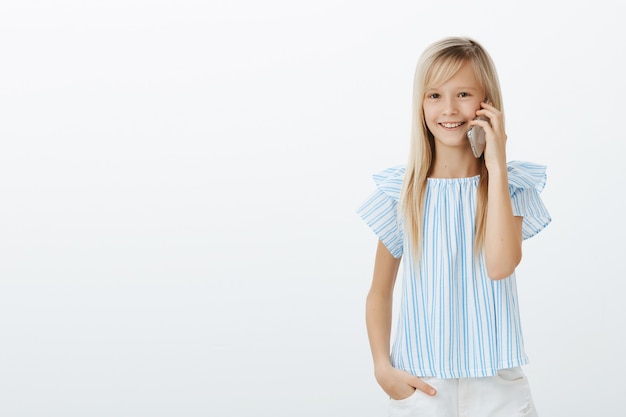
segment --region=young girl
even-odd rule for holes
[[[536,416],[528,382],[520,366],[526,364],[518,307],[515,270],[522,257],[522,240],[531,237],[547,226],[551,219],[539,196],[545,184],[545,166],[506,160],[506,136],[498,76],[490,56],[476,41],[465,38],[447,38],[428,46],[418,62],[414,81],[411,147],[407,165],[387,169],[375,175],[376,191],[357,211],[379,237],[372,283],[366,306],[366,321],[377,381],[390,398],[390,416],[438,416],[495,417]],[[390,352],[392,297],[401,257],[403,266],[403,283],[393,347]],[[484,129],[486,144],[483,154],[476,158],[466,135],[472,127]]]

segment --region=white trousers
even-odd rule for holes
[[[389,407],[389,417],[519,417],[538,417],[534,406],[527,377],[520,367],[499,370],[497,375],[489,377],[452,379],[422,378],[437,390],[436,396],[430,396],[418,390],[408,398],[400,400],[391,399]]]

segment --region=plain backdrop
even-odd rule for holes
[[[622,416],[626,314],[624,306],[624,148],[625,85],[623,3],[605,0],[568,2],[526,1],[319,1],[2,0],[0,8],[0,416],[33,416],[384,416],[388,400],[374,380],[364,321],[364,301],[370,283],[376,238],[354,211],[374,189],[371,173],[407,161],[412,80],[417,57],[428,44],[448,35],[471,36],[483,44],[493,57],[501,77],[508,135],[508,159],[527,160],[548,165],[548,184],[542,196],[554,220],[545,231],[524,243],[524,258],[518,272],[522,319],[530,364],[526,368],[541,416]]]

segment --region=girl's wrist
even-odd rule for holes
[[[389,362],[380,364],[375,364],[374,369],[374,373],[376,380],[380,383],[378,384],[384,385],[385,381],[389,378],[390,373],[393,369],[392,364],[391,366],[390,360]]]
[[[490,178],[507,173],[507,166],[506,161],[497,161],[496,163],[486,164],[487,169],[489,173]]]
[[[378,361],[374,361],[374,370],[375,374],[378,374],[383,373],[393,368],[393,367],[390,360],[382,360]]]

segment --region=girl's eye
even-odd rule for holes
[[[463,93],[459,93],[459,97],[464,98],[466,98],[470,96],[470,94],[465,92],[461,92]]]
[[[437,93],[433,93],[427,96],[427,97],[432,99],[436,99],[440,97],[441,96]]]

